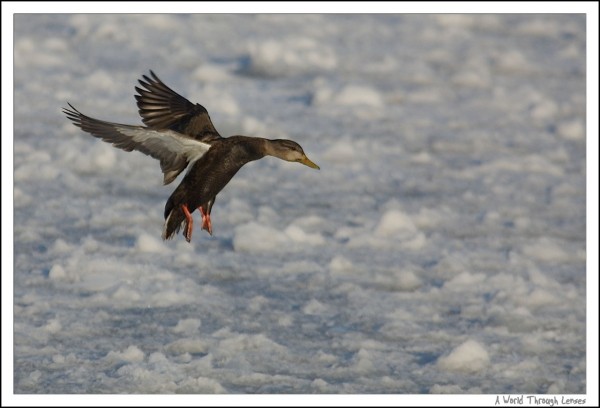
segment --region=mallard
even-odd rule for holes
[[[167,86],[150,69],[150,77],[143,75],[139,82],[142,88],[135,86],[137,104],[144,126],[123,125],[92,118],[81,113],[68,102],[70,108],[62,108],[67,118],[84,131],[125,151],[137,150],[160,161],[164,185],[171,183],[184,169],[189,168],[185,176],[166,202],[164,213],[165,221],[162,236],[163,240],[170,239],[184,226],[183,235],[189,243],[192,237],[193,223],[192,213],[198,208],[202,218],[202,229],[212,235],[211,211],[217,195],[227,184],[243,165],[270,155],[283,160],[300,163],[315,169],[320,168],[307,157],[300,145],[292,140],[280,139],[275,140],[238,135],[224,138],[215,129],[207,111],[202,105],[192,103]]]

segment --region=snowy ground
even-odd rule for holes
[[[42,15],[14,16],[14,393],[426,393],[586,393],[586,16],[582,15]],[[222,135],[240,134],[297,140],[321,171],[269,158],[245,166],[219,196],[212,214],[214,237],[197,228],[190,245],[179,234],[174,241],[161,241],[164,203],[176,185],[163,186],[159,163],[144,155],[120,151],[76,129],[61,112],[67,101],[91,117],[139,125],[133,86],[150,69],[186,98],[204,104]]]

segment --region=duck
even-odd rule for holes
[[[193,227],[192,213],[198,208],[202,221],[202,229],[212,236],[213,230],[210,216],[216,197],[245,164],[269,156],[290,162],[296,162],[317,170],[319,166],[309,159],[300,145],[294,141],[286,139],[270,139],[240,135],[222,137],[215,128],[205,107],[197,103],[193,103],[167,86],[151,69],[148,74],[138,80],[140,87],[135,86],[137,106],[144,125],[129,125],[110,122],[93,118],[82,113],[69,103],[69,108],[63,108],[63,113],[75,126],[97,138],[127,152],[138,151],[159,161],[163,176],[164,185],[171,184],[187,167],[187,172],[166,202],[164,210],[165,220],[162,235],[163,240],[172,239],[183,228],[183,235],[187,242],[191,242]]]

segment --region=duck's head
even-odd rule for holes
[[[314,169],[320,169],[320,167],[309,159],[308,158],[299,144],[293,141],[285,139],[268,140],[266,154],[291,162],[298,162]]]

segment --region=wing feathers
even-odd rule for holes
[[[139,94],[135,96],[142,120],[147,126],[156,129],[170,129],[187,135],[201,141],[210,142],[221,137],[214,127],[206,109],[201,104],[193,104],[164,84],[154,73],[150,71],[151,78],[145,75],[138,83],[144,88],[134,87]]]
[[[160,161],[161,169],[164,174],[164,184],[170,183],[187,167],[188,163],[195,161],[210,149],[210,145],[174,131],[170,130],[157,130],[140,126],[125,125],[103,121],[86,116],[69,104],[71,109],[64,108],[63,111],[72,122],[83,130],[102,140],[112,144],[116,147],[128,151],[137,150]]]

